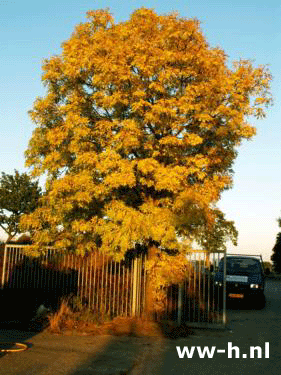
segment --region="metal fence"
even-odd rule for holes
[[[59,253],[53,249],[49,249],[42,255],[38,257],[32,257],[25,254],[25,245],[7,245],[5,248],[3,264],[1,285],[2,289],[15,289],[33,293],[36,299],[41,298],[43,303],[50,306],[57,306],[62,297],[77,296],[81,303],[100,315],[109,317],[122,316],[139,316],[143,313],[145,292],[146,274],[144,269],[145,255],[119,262],[115,262],[112,258],[96,252],[83,256]]]
[[[25,245],[6,245],[4,254],[1,285],[2,289],[16,289],[32,293],[45,304],[53,306],[58,305],[61,298],[71,295],[78,297],[82,304],[89,307],[94,313],[112,318],[118,316],[142,316],[145,310],[145,302],[147,278],[145,267],[147,257],[144,253],[133,259],[127,258],[120,262],[116,262],[111,258],[103,254],[96,252],[83,256],[59,253],[53,249],[49,249],[39,257],[30,257],[25,254]],[[220,285],[215,285],[214,276],[223,253],[212,253],[196,251],[187,255],[187,261],[190,266],[186,279],[181,285],[171,285],[165,289],[166,295],[162,312],[154,314],[157,320],[172,320],[192,326],[208,326],[212,327],[226,324],[225,288]]]
[[[178,324],[185,323],[190,326],[207,327],[224,326],[226,323],[226,309],[225,286],[216,284],[214,278],[220,261],[225,253],[209,253],[205,251],[196,251],[188,254],[187,259],[190,265],[188,274],[184,282],[179,285],[172,285],[166,288],[166,296],[164,313],[160,313],[157,319],[176,320]]]

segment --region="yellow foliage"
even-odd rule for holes
[[[180,18],[178,14],[159,15],[150,9],[141,8],[135,11],[128,21],[116,23],[108,10],[88,11],[88,20],[75,28],[74,32],[62,46],[62,53],[44,61],[42,79],[47,88],[45,97],[37,99],[30,114],[36,126],[26,153],[26,162],[36,176],[47,174],[46,192],[38,209],[22,221],[23,228],[32,232],[37,249],[47,244],[80,252],[98,247],[120,259],[138,244],[149,246],[156,243],[159,249],[174,249],[181,253],[184,249],[178,240],[179,236],[190,242],[207,238],[211,229],[216,227],[220,213],[214,208],[222,192],[232,184],[232,165],[236,155],[236,149],[243,139],[249,139],[255,134],[255,128],[248,123],[249,116],[264,117],[264,107],[272,102],[269,91],[271,76],[265,67],[255,67],[248,61],[239,61],[228,67],[226,54],[221,49],[209,47],[197,20]],[[220,218],[219,222],[222,227],[227,223]]]

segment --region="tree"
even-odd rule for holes
[[[274,272],[281,273],[281,233],[280,231],[277,235],[275,244],[272,251],[273,251],[271,258],[273,265]],[[279,225],[281,228],[281,218],[278,219]]]
[[[255,128],[247,122],[250,116],[259,118],[265,116],[264,107],[271,103],[269,88],[271,76],[264,66],[255,67],[248,61],[241,60],[228,68],[226,54],[219,48],[211,48],[202,34],[198,20],[181,18],[176,14],[162,16],[149,9],[142,8],[135,11],[128,21],[116,24],[108,10],[88,11],[88,21],[78,25],[69,40],[63,43],[62,53],[45,61],[43,67],[43,80],[47,88],[46,96],[37,99],[31,112],[31,116],[36,125],[26,153],[27,166],[32,167],[34,176],[47,175],[46,194],[42,197],[40,206],[21,222],[24,228],[33,232],[37,250],[50,243],[57,247],[80,253],[99,249],[120,259],[137,245],[174,255],[189,251],[193,242],[204,243],[208,237],[233,238],[236,234],[216,206],[222,192],[232,186],[232,165],[237,153],[237,147],[243,139],[250,139],[255,133]]]
[[[2,177],[0,179],[0,227],[5,231],[8,236],[7,242],[9,242],[14,236],[20,232],[19,225],[20,217],[24,214],[31,213],[36,208],[41,193],[41,189],[38,185],[37,181],[35,182],[25,173],[20,174],[16,169],[14,175],[2,173]]]
[[[263,264],[265,272],[265,275],[269,275],[272,271],[272,263],[268,261],[264,261]]]

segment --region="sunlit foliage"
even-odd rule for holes
[[[127,22],[115,23],[108,10],[88,11],[88,21],[78,25],[72,35],[62,46],[62,53],[45,61],[43,67],[43,81],[47,89],[46,95],[36,100],[31,115],[36,126],[26,153],[27,166],[32,168],[34,177],[47,174],[46,192],[38,209],[23,220],[23,227],[33,233],[33,238],[39,249],[48,244],[82,253],[98,248],[120,259],[138,244],[181,253],[187,251],[194,241],[205,247],[222,248],[226,239],[236,239],[236,232],[231,222],[227,222],[216,206],[222,192],[232,185],[232,165],[237,153],[237,147],[243,139],[250,139],[255,133],[255,128],[248,123],[249,119],[265,117],[264,109],[271,101],[269,90],[271,75],[264,66],[254,67],[250,61],[238,61],[230,68],[223,50],[209,46],[197,20],[182,18],[175,14],[157,15],[153,10],[142,8],[135,11]]]

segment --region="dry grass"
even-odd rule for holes
[[[49,322],[48,331],[58,334],[73,335],[73,334],[90,335],[96,335],[107,334],[119,336],[154,337],[166,337],[173,338],[189,336],[192,332],[189,328],[183,325],[179,327],[175,323],[169,322],[163,322],[159,323],[132,317],[117,317],[110,321],[103,320],[99,319],[92,313],[88,310],[82,309],[75,311],[69,307],[69,301],[65,300],[61,303],[59,310],[55,313],[48,316]]]
[[[67,322],[72,320],[72,317],[73,313],[68,305],[67,301],[62,301],[60,308],[57,312],[48,316],[49,322],[49,326],[48,328],[51,332],[58,333],[62,331]]]

